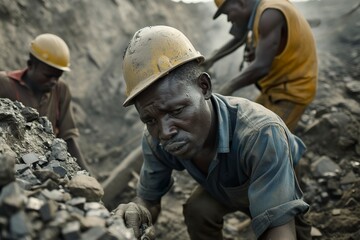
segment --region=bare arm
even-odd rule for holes
[[[293,218],[291,221],[283,225],[277,227],[271,228],[267,230],[260,236],[259,240],[296,240],[295,222]]]
[[[283,27],[286,27],[286,21],[282,13],[275,9],[268,9],[264,11],[261,17],[259,25],[259,39],[256,47],[255,54],[255,59],[240,75],[229,81],[225,83],[221,89],[218,92],[224,95],[231,95],[235,91],[241,88],[255,83],[268,74],[271,68],[272,63],[275,57],[279,52],[281,44],[282,31]]]
[[[208,70],[215,62],[224,57],[235,51],[237,49],[242,45],[244,44],[246,38],[241,39],[235,38],[233,38],[229,41],[219,49],[209,58],[201,65],[203,65],[205,70]]]

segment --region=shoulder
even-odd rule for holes
[[[9,80],[9,76],[8,78],[6,71],[0,71],[0,81],[4,82]]]
[[[67,98],[68,96],[71,97],[71,92],[69,86],[66,82],[61,79],[59,79],[59,81],[57,83],[56,90],[57,94],[58,94],[62,97],[63,97]]]
[[[230,115],[230,118],[235,118],[234,120],[239,124],[240,124],[244,127],[258,129],[265,125],[274,124],[278,124],[283,125],[282,120],[274,113],[268,109],[261,105],[257,103],[247,99],[239,97],[227,96],[223,96],[215,93],[215,97],[221,101],[222,103],[219,104],[220,108],[224,108],[226,107]],[[223,107],[220,106],[223,105]]]

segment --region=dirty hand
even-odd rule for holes
[[[137,238],[142,237],[140,236],[144,234],[144,226],[147,227],[152,225],[152,218],[151,214],[146,207],[142,206],[133,202],[131,202],[127,204],[121,204],[116,208],[115,213],[117,215],[123,218],[124,221],[127,227],[133,229],[135,237]]]

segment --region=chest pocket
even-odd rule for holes
[[[220,183],[220,187],[222,191],[225,196],[224,197],[228,199],[228,202],[232,209],[237,210],[239,210],[249,215],[249,202],[248,191],[250,183],[250,179],[243,184],[239,186],[231,187],[226,187],[221,184]]]
[[[221,184],[220,183],[220,187],[225,196],[228,200],[231,207],[232,208],[236,210],[240,210],[248,214],[249,214],[249,204],[248,191],[250,183],[250,180],[247,180],[245,183],[239,186],[230,187],[226,187]]]

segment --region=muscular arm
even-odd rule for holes
[[[295,223],[294,219],[293,221],[292,219],[291,221],[283,225],[276,227],[271,228],[267,230],[260,236],[259,240],[296,240]]]
[[[229,81],[224,84],[222,88],[218,91],[220,94],[227,95],[231,95],[235,91],[246,86],[250,85],[255,83],[268,74],[271,68],[272,63],[275,57],[279,52],[281,48],[282,31],[285,26],[286,28],[286,21],[282,13],[275,9],[266,9],[260,18],[259,29],[259,39],[256,47],[255,54],[255,59],[240,75]]]

